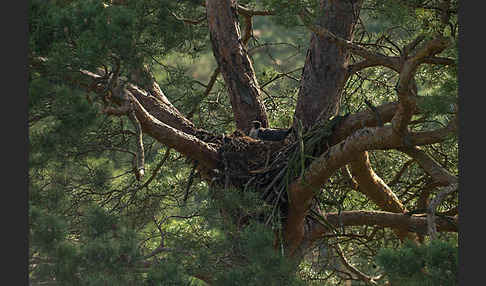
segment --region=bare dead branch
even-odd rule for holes
[[[134,169],[135,175],[138,181],[140,181],[142,177],[143,177],[145,173],[144,160],[144,150],[141,124],[137,118],[133,109],[132,108],[128,114],[128,116],[130,120],[134,126],[137,136],[136,137],[136,143],[137,149]]]
[[[170,154],[171,148],[167,148],[167,149],[162,160],[158,163],[156,167],[153,171],[150,177],[140,188],[142,188],[148,186],[153,180],[156,176],[163,165],[164,165],[168,158]]]
[[[437,239],[437,233],[436,218],[435,213],[436,209],[438,206],[446,196],[455,191],[458,189],[458,183],[454,183],[446,187],[435,196],[430,203],[429,206],[427,214],[428,233],[431,237],[431,239]]]

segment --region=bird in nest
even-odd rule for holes
[[[249,133],[249,136],[255,139],[270,141],[279,141],[284,140],[291,132],[293,127],[286,129],[261,128],[261,122],[259,121],[252,121],[253,126],[252,127]]]

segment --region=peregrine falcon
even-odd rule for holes
[[[285,139],[292,130],[292,127],[288,129],[283,129],[263,128],[261,127],[261,123],[258,121],[252,121],[253,126],[249,132],[249,136],[255,139],[265,140],[270,141],[280,141]]]

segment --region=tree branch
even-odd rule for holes
[[[382,210],[397,213],[404,213],[406,210],[402,203],[385,182],[373,171],[369,159],[368,152],[362,152],[357,155],[355,160],[350,163],[352,175],[358,183],[358,190],[372,201]],[[395,230],[398,237],[402,240],[406,238],[412,240],[416,239],[405,228]]]
[[[389,187],[372,169],[369,159],[368,152],[360,152],[350,164],[351,168],[351,172],[358,185],[358,190],[372,200],[381,210],[397,213],[402,213],[406,211],[406,209],[398,198]]]
[[[427,220],[424,216],[410,216],[405,214],[401,214],[381,211],[343,211],[340,213],[328,213],[324,215],[327,221],[332,225],[337,227],[341,223],[345,226],[366,226],[364,225],[372,226],[389,227],[395,229],[401,229],[406,228],[416,233],[427,234],[427,229],[428,225]],[[458,217],[441,217],[437,222],[437,231],[444,232],[458,232]]]
[[[334,247],[343,264],[348,270],[354,274],[361,280],[368,284],[373,285],[377,285],[377,284],[374,280],[377,278],[366,275],[350,263],[346,257],[345,256],[339,244],[336,244]]]
[[[454,183],[447,187],[446,187],[440,192],[436,196],[430,203],[429,206],[427,213],[428,233],[431,237],[431,239],[437,239],[437,228],[435,212],[438,206],[446,196],[453,192],[457,190],[458,186],[458,183]]]
[[[449,43],[446,38],[439,36],[427,42],[413,54],[409,56],[410,52],[415,49],[418,44],[424,40],[425,36],[419,36],[405,47],[402,56],[405,59],[400,68],[399,78],[396,89],[397,91],[399,102],[399,107],[392,121],[392,125],[396,133],[403,137],[404,137],[408,134],[408,130],[407,126],[416,108],[416,85],[413,79],[416,71],[419,65],[425,62],[425,59],[433,56],[443,51],[447,47]]]
[[[260,90],[251,61],[244,46],[244,40],[241,36],[236,12],[237,10],[237,5],[235,0],[230,1],[224,0],[207,0],[206,7],[208,23],[212,45],[214,55],[227,86],[237,129],[249,132],[251,121],[256,120],[260,121],[263,127],[268,127],[268,121],[266,111],[261,98]]]
[[[190,112],[188,113],[187,118],[191,119],[201,103],[204,98],[208,97],[216,81],[218,76],[220,73],[220,69],[218,66],[213,72],[207,85],[203,95],[197,100],[199,101],[195,103],[194,106]]]
[[[133,100],[137,117],[142,125],[142,129],[156,140],[167,146],[176,150],[187,157],[200,162],[204,166],[210,169],[216,168],[219,162],[219,156],[217,150],[213,147],[194,136],[183,132],[172,127],[160,121],[146,111],[144,107],[138,102],[134,96],[130,94]]]
[[[418,162],[418,163],[426,173],[430,176],[437,182],[444,186],[458,182],[457,177],[449,173],[446,169],[442,167],[431,157],[417,146],[401,148],[399,150],[405,153]]]
[[[406,147],[402,137],[395,132],[392,126],[385,126],[383,127],[365,127],[356,131],[340,142],[328,148],[326,152],[312,162],[306,170],[303,175],[296,179],[288,188],[288,193],[290,201],[289,210],[289,215],[285,233],[287,242],[291,253],[295,251],[303,239],[304,233],[304,220],[310,207],[312,199],[315,193],[321,190],[329,178],[334,172],[348,163],[354,161],[357,156],[362,152],[372,150],[378,150],[395,149]],[[446,127],[446,131],[442,130],[436,130],[441,136],[434,137],[433,140],[427,138],[426,142],[420,142],[422,138],[416,134],[411,134],[410,139],[413,144],[423,143],[428,144],[439,142],[446,138],[445,133],[450,132]]]
[[[134,110],[133,112],[133,109],[129,111],[128,116],[130,120],[134,126],[137,135],[136,140],[137,149],[134,167],[135,175],[137,180],[140,181],[144,175],[145,174],[144,159],[144,148],[143,143],[142,128],[140,123],[136,116]]]

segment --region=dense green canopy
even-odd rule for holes
[[[34,285],[385,285],[389,282],[404,285],[456,285],[458,198],[457,80],[458,0],[385,1],[381,0],[232,1],[214,0],[33,0],[29,2],[28,102],[29,148],[29,277]],[[259,119],[265,127],[292,128],[294,132],[282,142],[266,142],[247,137],[249,121]]]

